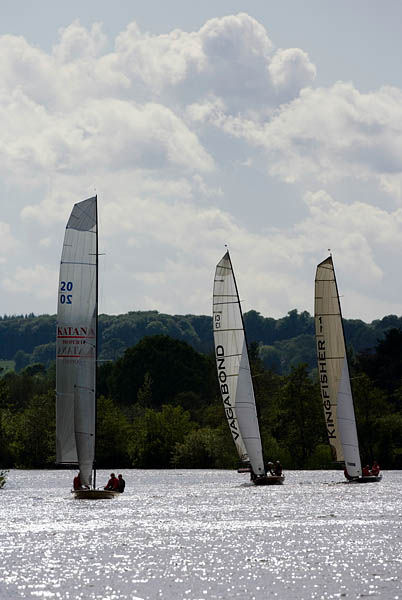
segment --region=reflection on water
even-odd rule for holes
[[[315,599],[375,597],[390,600],[402,599],[402,509],[401,496],[402,472],[385,472],[382,483],[365,485],[343,485],[341,472],[288,472],[284,486],[257,487],[244,485],[246,476],[226,471],[131,471],[123,471],[127,484],[126,493],[113,500],[74,500],[69,492],[73,471],[10,471],[6,489],[0,491],[0,598],[85,599],[170,599],[174,600],[225,599]],[[99,472],[99,481],[106,481],[108,472]]]

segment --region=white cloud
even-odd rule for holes
[[[299,181],[306,182],[318,181],[324,184],[350,177],[359,180],[375,180],[379,186],[394,195],[395,199],[401,199],[402,164],[402,90],[386,87],[374,92],[362,94],[350,83],[339,82],[330,88],[306,88],[300,91],[299,97],[282,106],[262,124],[259,120],[238,116],[234,117],[220,112],[218,116],[211,112],[214,124],[230,134],[263,149],[267,155],[269,172],[290,183]]]
[[[59,30],[60,40],[54,47],[52,53],[58,64],[84,61],[89,58],[94,58],[100,55],[106,44],[107,39],[102,30],[102,25],[99,23],[94,23],[89,31],[77,20],[68,26]]]
[[[13,293],[25,294],[34,298],[45,299],[54,297],[57,286],[57,271],[46,267],[42,265],[37,265],[27,268],[18,266],[11,277],[5,277],[2,281],[2,287],[7,291]]]
[[[268,67],[272,80],[274,86],[282,102],[292,99],[297,96],[300,90],[313,82],[316,76],[316,68],[310,61],[307,53],[297,48],[291,48],[283,50],[278,50],[272,59]]]
[[[0,248],[0,260],[5,263],[8,257],[9,258],[12,252],[20,245],[17,239],[12,235],[10,224],[6,223],[0,221],[0,241],[1,239]]]
[[[57,265],[65,224],[73,203],[99,192],[101,238],[110,272],[104,272],[105,310],[115,312],[137,308],[157,308],[174,312],[209,312],[213,270],[227,243],[231,246],[245,310],[253,308],[278,317],[292,307],[312,309],[312,285],[315,265],[331,247],[356,314],[364,294],[370,297],[370,311],[385,310],[387,294],[394,311],[399,301],[393,297],[391,267],[401,252],[402,212],[359,200],[347,203],[329,186],[347,177],[356,182],[372,181],[396,199],[402,195],[402,91],[388,86],[364,95],[350,83],[339,83],[327,88],[313,88],[316,70],[307,53],[299,48],[275,49],[266,29],[250,15],[242,13],[209,20],[197,31],[175,30],[160,36],[142,32],[133,21],[118,35],[110,52],[100,23],[85,29],[78,21],[60,30],[59,41],[49,54],[16,36],[0,36],[0,128],[0,178],[18,192],[21,230],[29,226],[30,248],[25,239],[2,283],[13,299],[18,295],[32,300],[34,310],[41,313],[53,304]],[[265,201],[261,188],[272,188],[272,176],[295,186],[300,205],[275,229],[275,201]],[[0,255],[11,261],[9,250],[18,246],[4,222],[0,227],[4,242]],[[286,204],[285,191],[276,204]],[[259,179],[261,203],[256,201]]]

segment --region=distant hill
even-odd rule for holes
[[[188,343],[196,350],[203,353],[213,352],[212,327],[212,320],[210,316],[184,315],[169,315],[153,311],[133,311],[126,314],[116,315],[100,315],[99,320],[100,339],[99,352],[99,360],[114,360],[122,355],[127,348],[135,345],[145,336],[163,334]],[[307,311],[299,313],[295,308],[285,316],[278,319],[263,316],[254,310],[245,313],[244,319],[249,343],[256,342],[259,346],[260,356],[266,367],[270,367],[279,373],[288,373],[291,367],[305,361],[312,370],[315,366],[314,319]],[[31,315],[9,316],[0,317],[0,361],[15,361],[15,369],[19,370],[29,364],[41,363],[48,365],[54,360],[56,319],[56,315],[45,315],[37,316]],[[344,323],[347,345],[355,352],[372,349],[388,330],[394,328],[402,329],[402,317],[390,315],[369,324],[357,319],[346,319]]]

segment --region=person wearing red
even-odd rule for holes
[[[369,465],[366,465],[362,470],[362,474],[364,477],[372,475],[371,474]]]
[[[81,484],[80,474],[79,473],[74,477],[73,482],[73,489],[76,490],[77,490],[81,489],[82,485]]]
[[[114,473],[110,473],[110,478],[107,484],[104,489],[107,490],[119,491],[119,482]]]
[[[380,467],[376,460],[374,460],[373,465],[371,471],[372,475],[377,476],[378,476],[380,471]]]

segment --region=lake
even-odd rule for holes
[[[32,471],[14,470],[9,473],[6,487],[0,491],[0,598],[79,599],[160,599],[185,600],[240,599],[244,600],[277,599],[383,598],[389,600],[402,599],[402,471],[384,471],[382,483],[359,485],[344,484],[342,471],[289,471],[283,486],[254,487],[248,483],[248,476],[229,471],[151,470],[123,470],[127,491],[116,499],[95,501],[75,500],[70,493],[74,471]],[[99,471],[98,484],[106,483],[110,471]]]

